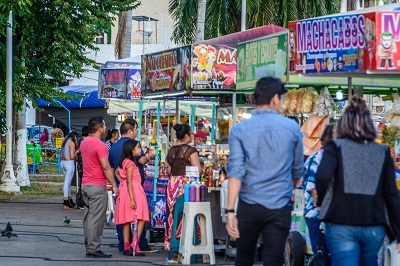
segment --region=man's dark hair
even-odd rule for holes
[[[82,135],[83,137],[87,137],[89,134],[89,127],[88,126],[84,126],[83,128],[82,126]]]
[[[272,99],[277,93],[279,97],[282,95],[287,92],[287,90],[284,86],[280,79],[272,77],[264,77],[257,81],[256,86],[254,92],[254,94],[256,105],[263,105],[270,104],[270,103]]]
[[[96,116],[91,118],[88,123],[89,132],[90,134],[94,134],[98,129],[99,127],[103,127],[104,125],[104,121],[103,117],[99,116]]]
[[[123,121],[120,127],[120,134],[122,135],[127,134],[127,133],[129,130],[133,130],[138,127],[136,120],[132,119],[125,119],[127,120]]]

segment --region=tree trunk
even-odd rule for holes
[[[120,12],[120,14],[118,22],[118,29],[115,46],[116,44],[115,50],[117,59],[129,58],[130,56],[131,49],[132,35],[132,11],[130,10],[131,11],[126,11]]]
[[[198,0],[198,4],[196,28],[196,33],[194,41],[196,43],[204,40],[205,25],[206,9],[206,0]]]
[[[26,107],[24,103],[20,112],[16,111],[15,116],[15,129],[16,133],[15,140],[14,152],[15,156],[13,158],[14,162],[13,163],[14,168],[18,186],[30,186],[30,181],[28,172],[27,159],[26,144],[27,140],[26,117]]]
[[[347,12],[348,8],[347,10],[348,1],[346,0],[340,0],[340,12],[342,13]]]

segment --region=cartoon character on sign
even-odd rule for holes
[[[375,40],[375,21],[374,23],[371,19],[367,18],[366,20],[365,29],[365,35],[366,43],[369,59],[369,67],[370,69],[372,65],[372,61],[374,57],[376,43]]]
[[[393,63],[393,57],[396,53],[397,51],[396,44],[393,40],[393,34],[390,32],[383,32],[381,35],[381,43],[378,48],[377,54],[381,59],[379,68],[383,70],[386,66],[386,60],[388,61],[388,65],[389,69],[393,69],[395,67]]]
[[[193,60],[193,66],[197,66],[197,70],[202,70],[206,69],[206,70],[210,71],[216,59],[216,50],[215,48],[210,46],[201,45],[195,47],[193,52],[194,52],[197,57],[197,58]]]

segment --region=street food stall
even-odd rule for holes
[[[328,86],[321,89],[308,118],[302,129],[305,136],[303,140],[306,152],[310,153],[319,148],[319,144],[314,141],[322,131],[323,126],[332,114],[331,108],[334,104],[331,95],[332,90],[328,90],[329,85],[348,86],[342,90],[348,100],[355,93],[361,96],[365,93],[374,93],[381,92],[398,94],[400,67],[400,19],[399,4],[388,5],[321,17],[289,22],[289,70],[290,74],[289,83],[318,83]],[[304,94],[308,89],[286,96],[288,111],[296,112],[298,106],[302,111],[302,103]],[[373,87],[359,90],[353,85]],[[311,128],[311,124],[320,126]],[[294,102],[293,108],[290,106]]]

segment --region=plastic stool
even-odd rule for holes
[[[184,196],[180,196],[176,198],[176,202],[174,206],[173,214],[174,220],[172,226],[171,238],[170,243],[170,249],[168,259],[170,260],[174,258],[173,253],[179,251],[179,245],[180,241],[176,238],[176,233],[178,225],[178,218],[181,213],[183,213],[184,201]]]
[[[178,262],[189,265],[191,261],[190,259],[193,254],[203,254],[203,263],[209,263],[214,266],[215,262],[215,255],[214,250],[213,235],[211,213],[210,202],[185,202],[184,207],[182,225],[182,234],[179,249]],[[193,221],[198,214],[200,219],[201,242],[197,245],[193,245],[194,235],[194,231],[197,230]]]

